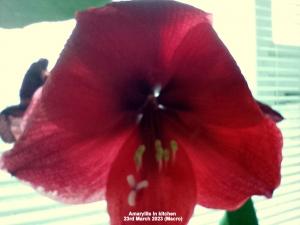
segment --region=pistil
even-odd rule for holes
[[[160,171],[162,167],[162,161],[164,153],[163,154],[164,149],[162,147],[161,140],[163,140],[163,128],[161,123],[159,114],[161,110],[158,106],[159,104],[155,95],[151,93],[147,97],[145,102],[139,111],[143,114],[142,118],[139,124],[139,126],[142,143],[145,147],[145,151],[140,159],[143,161],[143,167],[141,171],[143,177],[147,177],[147,174],[153,172]]]
[[[134,176],[132,175],[128,175],[127,177],[127,181],[129,185],[131,188],[131,190],[128,197],[128,203],[130,206],[134,206],[135,204],[135,199],[138,192],[139,191],[147,187],[148,187],[149,184],[147,180],[144,180],[142,181],[137,184],[135,182]]]
[[[128,204],[133,207],[136,203],[136,197],[140,190],[148,186],[148,181],[153,175],[158,176],[163,175],[160,173],[164,173],[168,174],[169,169],[172,169],[172,165],[174,164],[178,147],[177,141],[169,140],[164,136],[163,129],[163,125],[161,119],[161,114],[165,111],[164,107],[159,107],[160,103],[156,97],[160,95],[156,93],[154,94],[149,94],[145,99],[145,103],[138,109],[138,113],[141,117],[138,125],[142,142],[138,147],[134,155],[134,162],[136,166],[138,180],[143,180],[136,184],[133,174],[127,176],[127,180],[131,189],[128,198]]]

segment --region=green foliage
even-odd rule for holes
[[[220,225],[258,225],[258,222],[252,200],[250,198],[242,207],[235,211],[231,212],[226,211],[225,214],[220,223]]]
[[[21,28],[32,23],[35,23],[45,21],[59,21],[74,18],[75,12],[77,10],[84,10],[90,7],[101,7],[112,0],[0,0],[0,28]]]

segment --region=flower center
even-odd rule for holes
[[[170,162],[174,162],[176,154],[177,149],[178,149],[176,141],[172,140],[167,141],[163,133],[163,129],[161,117],[161,114],[164,113],[164,106],[160,105],[156,97],[160,96],[159,95],[159,88],[156,88],[153,94],[149,94],[146,99],[145,103],[140,107],[139,111],[141,114],[141,119],[139,125],[140,132],[142,143],[138,148],[134,156],[134,161],[136,165],[137,171],[141,171],[145,178],[149,172],[162,171],[164,163],[166,165]]]
[[[140,117],[139,124],[138,124],[140,136],[142,143],[138,146],[133,158],[136,168],[137,176],[140,181],[137,185],[132,174],[127,176],[127,180],[131,189],[128,196],[128,203],[131,207],[135,205],[137,195],[141,196],[144,193],[140,190],[148,187],[149,183],[153,176],[158,176],[167,175],[175,162],[178,145],[176,141],[172,140],[165,136],[163,122],[163,115],[168,109],[159,103],[158,97],[160,89],[156,88],[152,93],[147,95],[146,100],[138,110]]]

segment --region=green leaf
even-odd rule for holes
[[[84,10],[90,7],[101,7],[112,0],[0,0],[0,27],[5,28],[21,28],[32,23],[35,23],[45,21],[59,21],[74,18],[76,10]]]
[[[242,207],[235,211],[230,212],[226,211],[224,216],[220,222],[219,224],[222,225],[258,225],[258,221],[256,215],[255,208],[254,210],[253,202],[250,198]]]

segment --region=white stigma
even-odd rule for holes
[[[149,184],[147,180],[144,180],[140,182],[137,184],[135,183],[135,179],[133,175],[128,175],[127,178],[128,183],[131,188],[131,190],[128,197],[128,203],[130,206],[134,206],[135,204],[135,199],[138,191],[139,191],[144,188],[148,187]]]
[[[135,180],[133,175],[128,175],[127,178],[128,183],[130,187],[133,187],[135,184]]]

